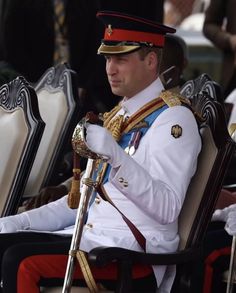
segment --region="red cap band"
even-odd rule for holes
[[[107,27],[105,31],[104,38],[104,40],[111,41],[121,41],[140,42],[144,42],[151,43],[156,46],[163,47],[164,45],[164,39],[165,41],[164,35],[153,33],[134,31],[128,30],[118,29]]]

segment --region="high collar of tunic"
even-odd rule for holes
[[[125,116],[130,116],[140,109],[143,106],[147,103],[156,98],[157,98],[164,89],[164,88],[159,78],[157,78],[157,79],[150,84],[150,85],[140,92],[134,96],[130,98],[128,98],[124,97],[121,103],[122,108],[119,114],[121,114],[125,113]]]

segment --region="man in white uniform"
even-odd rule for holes
[[[94,248],[102,245],[123,247],[139,251],[156,252],[172,252],[176,250],[179,242],[178,229],[178,218],[189,183],[196,170],[198,155],[201,149],[201,139],[195,118],[189,107],[184,105],[179,97],[165,91],[158,76],[162,52],[166,33],[175,33],[173,29],[148,20],[115,12],[101,11],[98,16],[105,24],[105,34],[97,53],[105,56],[107,76],[113,93],[124,97],[121,103],[110,112],[104,115],[104,127],[88,123],[86,127],[86,143],[91,150],[108,158],[109,168],[101,183],[115,207],[98,194],[90,206],[80,245],[80,250],[87,252]],[[4,248],[0,254],[2,265],[2,276],[3,292],[13,292],[8,288],[17,288],[17,292],[38,292],[38,286],[42,280],[63,276],[61,271],[65,272],[65,265],[71,237],[76,217],[76,209],[70,209],[67,204],[67,196],[36,209],[21,214],[0,219],[0,241]],[[170,292],[174,276],[174,268],[152,267],[159,292]],[[139,243],[122,217],[121,211],[143,235],[144,245]],[[118,119],[120,124],[119,137],[115,139],[114,125],[118,126]],[[80,267],[76,267],[76,276],[81,278]],[[17,274],[17,283],[14,284],[14,274]],[[39,231],[49,231],[52,233],[43,234]],[[15,233],[19,230],[27,230],[28,233],[22,232]],[[143,292],[154,292],[146,288]],[[60,251],[60,241],[64,246]],[[29,232],[36,229],[39,233]],[[95,271],[95,279],[99,279]],[[9,281],[8,272],[12,277]],[[45,244],[38,243],[39,239]],[[166,275],[171,276],[167,280]]]

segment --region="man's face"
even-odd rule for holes
[[[152,55],[156,55],[153,52],[148,54],[142,61],[139,54],[137,51],[132,53],[127,54],[113,55],[106,55],[106,70],[109,82],[113,93],[119,96],[125,96],[129,98],[133,96],[142,90],[150,84],[156,77],[156,62],[153,63],[155,57]]]

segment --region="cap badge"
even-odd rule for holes
[[[182,128],[178,125],[174,125],[173,127],[172,125],[171,131],[171,135],[175,138],[179,138],[182,134]]]
[[[109,35],[110,37],[113,32],[111,24],[109,24],[107,30],[108,35]]]

